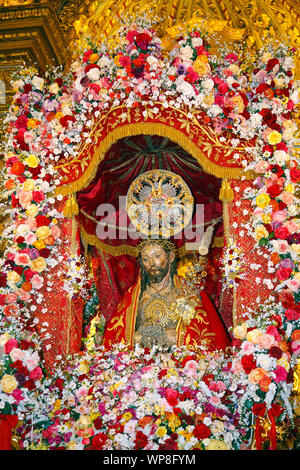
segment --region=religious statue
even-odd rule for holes
[[[215,349],[229,346],[230,338],[220,318],[202,285],[196,290],[184,278],[177,275],[176,245],[170,241],[172,236],[182,232],[191,219],[193,208],[193,197],[189,188],[181,176],[170,171],[157,169],[140,174],[132,183],[127,194],[127,212],[133,224],[146,238],[139,245],[139,254],[140,274],[138,278],[121,299],[106,327],[103,339],[104,346],[109,347],[115,343],[125,342],[131,346],[138,343],[145,347],[150,347],[154,344],[167,347],[175,345],[191,348],[201,345]]]
[[[200,344],[210,349],[223,349],[230,345],[230,338],[222,321],[204,289],[200,291],[198,295],[188,293],[185,289],[184,279],[177,274],[176,248],[169,240],[148,240],[141,243],[139,249],[139,258],[141,273],[134,285],[133,284],[121,299],[115,312],[108,323],[103,338],[103,346],[109,347],[116,343],[124,342],[132,346],[137,343],[150,348],[153,344],[169,347],[173,345],[182,346],[192,349],[200,345]]]

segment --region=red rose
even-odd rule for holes
[[[300,169],[298,169],[295,167],[294,167],[290,169],[290,175],[291,181],[295,183],[300,180]]]
[[[32,85],[28,84],[25,84],[24,87],[24,93],[28,94],[31,90],[32,92]]]
[[[281,281],[285,281],[285,280],[289,279],[290,275],[292,271],[292,269],[290,268],[281,268],[277,270],[276,274],[277,278]]]
[[[276,174],[279,177],[283,175],[284,171],[279,165],[272,165],[270,169],[272,173]]]
[[[256,89],[256,94],[261,94],[265,92],[269,87],[270,86],[265,83],[263,83],[259,85]]]
[[[178,450],[178,447],[177,442],[176,442],[172,439],[165,439],[167,440],[163,443],[165,444],[160,444],[158,451],[159,450]]]
[[[255,403],[257,404],[253,404],[252,410],[254,415],[257,416],[263,417],[265,415],[266,409],[266,404],[264,403]]]
[[[274,233],[275,233],[275,237],[278,239],[286,239],[290,233],[287,227],[280,227],[276,229]]]
[[[74,116],[68,115],[66,115],[62,117],[61,116],[60,123],[63,127],[67,127],[70,121],[71,122],[75,122],[75,120],[76,120]]]
[[[47,248],[43,248],[39,250],[40,256],[44,258],[48,258],[50,254],[50,250]]]
[[[26,129],[27,125],[28,117],[26,115],[22,115],[18,117],[15,122],[14,125],[17,129],[21,129],[22,128]]]
[[[285,313],[286,319],[290,321],[297,320],[300,318],[300,313],[293,309],[286,309]]]
[[[12,350],[12,349],[17,347],[18,345],[18,341],[13,338],[6,342],[4,346],[4,350],[5,354],[9,354]]]
[[[168,371],[167,369],[163,369],[159,372],[158,376],[160,380],[161,379],[165,376],[166,376],[166,375]]]
[[[146,33],[141,33],[136,35],[136,43],[137,47],[143,50],[146,50],[151,41],[151,36]]]
[[[6,285],[6,274],[2,273],[0,273],[0,287],[5,287]]]
[[[263,153],[268,152],[271,154],[273,154],[273,147],[270,145],[265,145],[264,147],[263,145],[262,151]]]
[[[256,366],[256,362],[254,357],[251,353],[251,355],[246,355],[242,357],[241,362],[245,372],[247,373],[245,374],[249,374],[253,368],[254,369]]]
[[[25,270],[24,273],[23,272],[26,281],[30,281],[31,278],[32,280],[32,277],[37,273],[29,268]]]
[[[211,431],[210,430],[204,423],[201,423],[196,426],[195,427],[193,431],[194,436],[199,440],[205,439],[209,437],[211,435]]]
[[[38,203],[42,202],[45,198],[45,194],[41,191],[37,190],[32,192],[33,200]]]
[[[178,400],[179,392],[172,388],[166,388],[164,394],[166,399],[171,406],[175,406],[178,404]]]
[[[279,64],[279,60],[275,58],[273,58],[271,59],[267,62],[266,70],[268,71],[271,71],[275,66]]]
[[[101,417],[100,416],[96,418],[97,419],[93,421],[94,426],[96,430],[98,430],[102,428],[103,424]]]
[[[276,149],[278,150],[282,150],[287,152],[288,149],[286,145],[282,140],[281,142],[276,145]]]
[[[283,353],[281,349],[280,348],[276,346],[272,346],[269,350],[269,354],[272,358],[273,357],[277,359],[279,359],[281,358]]]
[[[268,125],[269,127],[276,122],[277,118],[275,114],[271,113],[272,112],[268,109],[262,109],[259,114],[261,114],[263,118],[263,123]]]
[[[37,227],[44,226],[49,226],[51,222],[49,218],[43,215],[38,215],[35,220],[36,220]]]
[[[95,450],[102,450],[104,445],[108,438],[108,436],[103,433],[99,433],[95,435],[92,440],[92,449]]]
[[[60,391],[62,391],[64,386],[64,380],[60,378],[57,378],[54,384]]]
[[[135,450],[139,450],[144,448],[148,443],[148,437],[141,431],[137,431],[135,441],[135,447],[134,445]]]
[[[268,194],[272,197],[274,198],[280,195],[282,191],[281,187],[277,184],[276,183],[271,185],[270,185],[267,190]]]

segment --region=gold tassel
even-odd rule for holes
[[[63,213],[64,217],[69,218],[74,217],[72,216],[78,215],[79,211],[79,210],[75,195],[73,194],[71,194],[65,204],[63,209]]]
[[[219,194],[219,199],[223,202],[229,202],[233,201],[234,197],[234,193],[230,185],[230,182],[226,179],[228,178],[224,178],[223,177],[222,184]]]

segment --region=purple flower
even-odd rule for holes
[[[282,223],[280,222],[272,222],[271,225],[273,230],[275,230],[281,227],[282,227]]]
[[[29,250],[29,256],[31,260],[37,259],[39,256],[39,251],[35,248],[33,248]]]
[[[295,264],[291,259],[287,258],[283,259],[280,263],[280,267],[294,270],[295,266]]]
[[[178,75],[182,75],[186,74],[186,68],[185,66],[181,64],[177,69],[177,73]]]

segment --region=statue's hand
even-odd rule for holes
[[[177,344],[177,333],[175,328],[166,328],[165,330],[165,334],[168,342],[168,346],[172,346]]]

